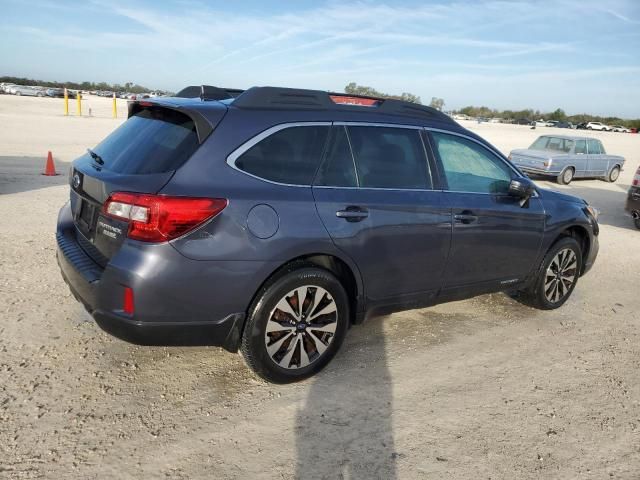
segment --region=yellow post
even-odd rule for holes
[[[64,88],[64,115],[67,116],[69,115],[69,109],[68,92],[66,88]]]
[[[81,95],[80,91],[78,91],[77,94],[77,114],[78,116],[82,116],[81,96]]]
[[[113,118],[117,118],[117,113],[116,96],[114,92],[113,96],[113,100],[112,113]]]

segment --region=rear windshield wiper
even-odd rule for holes
[[[104,161],[101,156],[96,153],[89,148],[87,148],[87,151],[97,164],[104,165]]]

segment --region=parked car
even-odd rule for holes
[[[611,128],[613,132],[630,133],[631,131],[631,130],[623,126],[617,125],[615,125],[611,127]]]
[[[64,97],[64,89],[62,88],[50,88],[45,90],[45,94],[49,97],[62,98]]]
[[[634,178],[628,192],[625,209],[632,217],[634,221],[635,226],[640,230],[640,168],[639,166],[635,173]]]
[[[576,127],[570,122],[564,121],[563,121],[559,121],[561,122],[557,122],[554,126],[557,128],[565,128],[572,129]]]
[[[17,85],[9,83],[4,83],[0,89],[3,92],[1,93],[9,94],[13,94],[13,93],[12,89],[17,86]]]
[[[57,256],[63,276],[73,292],[104,330],[134,342],[150,344],[207,343],[242,352],[247,363],[259,375],[272,382],[289,382],[308,377],[323,368],[335,355],[352,323],[359,323],[371,315],[426,306],[506,289],[522,302],[543,309],[559,308],[569,298],[579,278],[593,266],[598,250],[597,212],[582,199],[537,187],[490,144],[434,108],[404,102],[308,90],[256,87],[234,96],[222,89],[212,89],[201,98],[158,98],[130,103],[128,120],[91,151],[74,161],[70,174],[70,201],[61,208],[57,225]]]
[[[38,88],[30,86],[18,85],[12,87],[11,91],[14,95],[21,96],[31,96],[44,97],[45,95],[44,91]]]
[[[585,129],[590,130],[609,131],[610,129],[611,128],[606,125],[599,122],[587,122],[585,126]]]
[[[607,154],[600,140],[593,138],[553,135],[545,135],[540,137],[527,149],[512,150],[508,158],[525,173],[555,178],[559,184],[569,184],[573,179],[582,177],[599,178],[614,183],[618,178],[625,161],[624,157]]]
[[[523,119],[517,119],[514,123],[518,125],[531,125],[531,120],[522,118]]]

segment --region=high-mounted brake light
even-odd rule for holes
[[[351,105],[374,107],[380,105],[381,100],[375,99],[356,97],[351,96],[335,95],[330,95],[330,99],[336,104]]]
[[[185,234],[221,212],[228,204],[227,199],[213,198],[198,198],[116,192],[109,197],[103,207],[103,213],[109,216],[129,223],[127,236],[132,239],[154,243],[168,241]]]

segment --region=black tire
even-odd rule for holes
[[[513,297],[520,302],[531,307],[544,310],[549,310],[558,308],[564,304],[571,295],[577,284],[582,267],[582,253],[580,245],[574,237],[562,237],[551,247],[545,256],[535,278],[531,284],[526,290],[520,291]],[[571,284],[567,286],[566,283],[561,283],[566,289],[556,301],[548,299],[549,289],[545,290],[545,283],[550,277],[546,274],[551,264],[559,253],[567,250],[571,250],[575,256],[574,278]],[[557,280],[557,276],[555,281],[562,282],[562,280]],[[553,298],[553,291],[551,295]]]
[[[297,265],[285,271],[266,284],[256,297],[250,308],[241,343],[240,350],[248,366],[260,377],[270,382],[283,384],[302,380],[315,374],[325,367],[338,351],[348,329],[350,314],[348,296],[339,280],[329,271],[309,265]],[[309,296],[302,300],[303,307],[318,288],[325,289],[328,295],[323,297],[324,301],[331,300],[335,303],[335,333],[331,336],[324,334],[325,339],[330,338],[323,344],[326,349],[322,353],[316,348],[318,335],[313,336],[312,329],[299,330],[300,324],[311,326],[311,322],[304,324],[308,317],[312,317],[317,305],[310,304],[311,311],[302,314],[302,320],[297,323],[292,315],[284,316],[292,319],[291,325],[284,320],[285,328],[293,329],[288,333],[272,332],[278,336],[270,345],[274,345],[284,337],[289,337],[281,345],[273,358],[267,350],[267,338],[274,339],[271,333],[267,334],[267,325],[279,309],[275,306],[281,301],[293,298],[287,296],[297,288],[312,287],[305,290]],[[287,368],[276,363],[276,358],[284,349],[288,352],[293,350]],[[305,356],[310,363],[305,366],[299,366],[303,358],[301,348],[305,348]],[[277,357],[284,361],[287,354]],[[312,360],[307,347],[311,347]],[[292,362],[297,362],[296,366],[292,368]],[[285,318],[278,312],[279,318]]]
[[[562,185],[566,185],[570,184],[573,179],[574,173],[574,171],[573,167],[568,167],[559,174],[557,178],[557,183]]]
[[[619,177],[620,171],[620,167],[616,166],[609,172],[605,179],[608,182],[612,183],[616,181]]]

